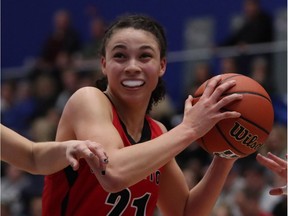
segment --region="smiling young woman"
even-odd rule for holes
[[[229,160],[215,156],[203,179],[193,189],[189,191],[185,178],[174,157],[196,140],[205,134],[220,120],[240,117],[239,113],[231,111],[221,112],[221,108],[231,102],[241,99],[241,95],[230,95],[220,99],[221,94],[236,84],[233,80],[220,84],[220,77],[213,78],[196,105],[192,106],[192,96],[188,96],[185,102],[184,116],[182,122],[177,126],[169,131],[159,122],[150,118],[149,113],[153,106],[164,97],[165,91],[162,79],[166,69],[166,38],[162,26],[150,17],[141,15],[125,15],[113,23],[107,30],[104,37],[101,50],[101,62],[104,78],[97,81],[97,88],[87,87],[78,90],[68,101],[61,117],[57,133],[57,140],[66,140],[71,138],[92,140],[101,144],[109,156],[109,163],[106,168],[106,176],[99,173],[91,173],[89,167],[85,162],[81,162],[79,170],[76,172],[68,168],[57,173],[46,177],[43,198],[43,215],[153,215],[156,205],[164,215],[209,215],[220,193],[226,178],[236,159]]]

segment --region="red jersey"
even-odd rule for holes
[[[162,168],[161,168],[146,178],[132,186],[116,193],[108,193],[102,188],[94,174],[90,172],[90,168],[85,160],[80,160],[80,167],[78,171],[73,171],[70,166],[61,171],[45,177],[45,182],[42,200],[42,210],[43,216],[56,216],[65,215],[69,216],[73,215],[82,216],[104,216],[108,215],[115,216],[121,215],[126,216],[137,215],[135,216],[153,215],[158,197],[159,182]],[[158,124],[153,121],[150,117],[146,116],[144,128],[142,132],[142,139],[145,133],[144,141],[155,138],[163,133]],[[113,124],[119,133],[125,146],[131,145],[133,141],[126,132],[126,128],[120,120],[113,106]]]

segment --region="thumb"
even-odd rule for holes
[[[74,171],[78,170],[79,168],[79,164],[78,160],[72,157],[70,159],[69,157],[69,162]]]
[[[187,99],[185,101],[185,109],[189,109],[192,108],[193,104],[192,105],[193,100],[193,96],[191,95],[189,95]]]

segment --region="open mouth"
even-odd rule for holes
[[[140,80],[124,80],[126,81],[122,81],[122,85],[125,87],[133,88],[138,87],[140,87],[144,85],[144,81]]]

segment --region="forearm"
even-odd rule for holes
[[[54,173],[68,166],[70,164],[69,163],[66,157],[66,153],[67,145],[69,145],[67,140],[67,142],[49,142],[33,143],[32,154],[32,164],[29,171],[30,172],[34,174],[38,174],[45,175]]]
[[[156,170],[163,166],[172,159],[189,145],[190,145],[193,140],[194,135],[192,134],[191,129],[186,129],[183,125],[179,125],[168,132],[154,139],[147,142],[115,150],[108,152],[109,158],[109,164],[107,167],[107,173],[108,177],[111,176],[117,181],[109,184],[114,185],[118,183],[123,184],[118,186],[118,189],[124,188],[134,184],[139,181],[146,177]],[[109,183],[105,176],[106,183]]]
[[[33,163],[32,156],[32,144],[33,142],[22,136],[17,133],[9,128],[8,128],[1,124],[1,160],[26,171],[31,167]]]
[[[56,142],[47,142],[37,143],[33,142],[26,138],[20,135],[14,131],[2,125],[1,126],[1,160],[2,160],[27,172],[35,174],[49,174],[57,171],[63,168],[68,165],[68,162],[65,155],[66,152],[67,142],[62,143]]]
[[[214,157],[214,158],[210,166],[202,180],[190,191],[188,200],[187,201],[185,211],[185,215],[191,215],[191,212],[193,212],[193,215],[202,215],[200,216],[210,215],[213,208],[220,194],[225,183],[227,177],[235,161],[236,160],[230,160],[218,157]]]

